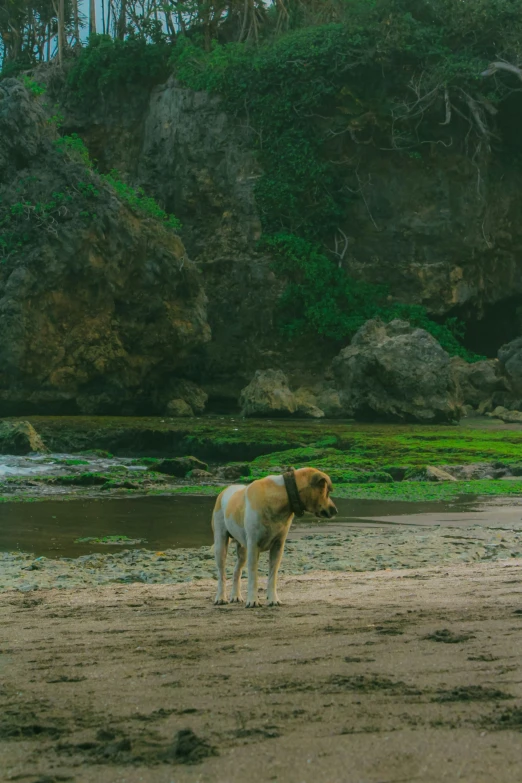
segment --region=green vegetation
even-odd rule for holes
[[[522,463],[522,429],[497,429],[494,421],[482,420],[478,423],[466,419],[456,426],[362,424],[355,422],[323,422],[312,420],[273,420],[229,418],[162,419],[157,417],[116,417],[76,416],[72,417],[32,416],[27,418],[53,453],[154,457],[173,457],[191,455],[208,462],[250,461],[264,455],[302,447],[333,448],[345,453],[347,467],[369,470],[388,470],[391,466],[413,467],[421,465],[468,464],[475,462],[491,462]]]
[[[177,233],[181,228],[181,223],[174,215],[166,213],[152,197],[146,195],[142,187],[133,187],[124,181],[120,172],[114,169],[107,174],[96,173],[103,182],[107,184],[120,200],[126,202],[133,210],[137,211],[162,223]],[[77,134],[73,133],[62,137],[55,141],[56,148],[70,159],[79,163],[89,169],[93,169],[93,164],[90,158],[88,149],[83,141]],[[79,181],[76,186],[78,190],[84,197],[97,199],[100,195],[100,191],[93,182],[87,182]]]
[[[455,318],[448,318],[442,325],[430,319],[424,306],[387,303],[389,290],[386,286],[357,281],[351,278],[322,251],[319,246],[295,235],[279,233],[265,238],[262,245],[271,250],[276,259],[273,268],[289,282],[280,298],[279,319],[282,330],[292,337],[311,330],[317,334],[339,341],[351,336],[370,318],[379,318],[386,322],[399,318],[425,330],[432,334],[450,355],[457,355],[469,361],[477,361],[484,358],[465,349],[458,340],[464,334],[464,325]]]
[[[26,88],[35,96],[40,96],[46,92],[46,87],[40,84],[27,75],[22,75],[21,80]]]
[[[441,0],[428,4],[408,0],[352,1],[338,12],[338,24],[304,26],[265,42],[257,50],[239,43],[214,46],[208,53],[189,40],[181,39],[171,55],[177,78],[189,86],[220,93],[229,112],[246,117],[264,171],[256,186],[256,197],[263,218],[264,242],[277,255],[276,272],[289,282],[280,302],[281,324],[288,334],[314,332],[338,341],[347,339],[367,318],[379,315],[387,321],[399,315],[430,331],[450,353],[477,360],[459,344],[461,326],[454,321],[440,325],[430,320],[424,307],[384,306],[387,293],[383,287],[356,282],[347,276],[341,263],[349,243],[342,231],[355,198],[362,198],[369,212],[360,172],[365,142],[406,155],[414,166],[423,162],[427,143],[449,143],[449,126],[463,116],[469,121],[468,140],[472,154],[478,154],[488,132],[488,108],[509,91],[509,78],[489,83],[481,76],[492,58],[498,59],[497,37],[502,28],[505,51],[518,56],[521,47],[512,25],[521,32],[522,17],[509,0],[459,4]],[[449,107],[448,122],[440,122]],[[345,138],[356,143],[348,148]]]
[[[146,195],[142,188],[135,188],[125,183],[118,172],[114,170],[105,175],[100,175],[94,167],[85,144],[77,133],[57,138],[54,143],[55,154],[79,165],[79,170],[72,170],[64,173],[62,190],[53,191],[49,198],[48,181],[44,176],[22,176],[10,186],[7,195],[0,196],[0,263],[5,262],[38,239],[41,231],[56,236],[58,226],[77,218],[90,223],[97,218],[97,212],[93,207],[103,197],[103,185],[142,217],[154,219],[170,230],[177,232],[181,229],[181,223],[174,215],[166,213],[153,198]]]
[[[75,132],[74,134],[62,136],[54,142],[57,149],[71,159],[83,165],[87,168],[91,169],[93,165],[89,155],[89,151],[81,138]]]
[[[122,6],[122,13],[103,24],[108,35],[91,35],[81,54],[67,71],[68,99],[93,103],[105,98],[132,99],[172,73],[186,86],[219,94],[227,111],[249,130],[263,173],[256,181],[256,197],[263,223],[262,245],[274,255],[274,270],[287,283],[279,304],[280,328],[290,337],[312,332],[335,342],[346,341],[366,319],[377,316],[387,321],[398,316],[431,332],[448,352],[471,361],[480,358],[461,347],[462,326],[452,318],[442,324],[432,321],[425,308],[389,301],[389,292],[381,285],[362,283],[347,276],[344,261],[352,250],[348,239],[351,211],[362,205],[377,230],[367,157],[382,151],[398,156],[404,166],[430,168],[438,148],[466,154],[478,172],[496,137],[493,118],[501,102],[518,87],[517,74],[504,66],[522,61],[522,0],[333,0],[230,5],[226,11],[198,0],[180,8],[153,0],[138,12]],[[20,63],[30,64],[45,59],[44,46],[34,44],[48,24],[63,23],[66,40],[81,39],[67,3],[61,21],[53,10],[42,28],[40,7],[29,5],[0,19],[0,48],[4,50],[4,69],[14,72]],[[179,221],[165,214],[156,203],[112,173],[105,179],[126,202],[179,231]],[[4,256],[20,248],[20,239],[7,225],[0,250]],[[26,86],[35,94],[42,88],[25,75]],[[82,217],[92,218],[90,209],[82,209]],[[492,71],[490,62],[505,63]]]
[[[74,191],[68,187],[61,191],[53,191],[50,198],[45,191],[45,187],[33,177],[21,177],[18,181],[16,188],[19,200],[7,204],[0,197],[0,263],[5,261],[12,255],[20,251],[30,242],[34,232],[44,231],[55,234],[57,223],[69,218],[69,208],[75,197]]]
[[[313,464],[313,467],[326,472],[331,478],[333,482],[344,484],[359,483],[388,483],[393,481],[392,476],[385,471],[371,470],[366,470],[353,466],[348,456],[341,451],[332,448],[320,449],[312,447],[292,449],[259,457],[251,463],[252,478],[257,479],[283,470],[288,467],[305,467],[309,464]]]
[[[163,223],[169,228],[176,232],[180,230],[182,226],[181,222],[172,214],[167,214],[157,203],[152,197],[146,195],[144,191],[141,187],[133,187],[124,182],[119,172],[113,169],[109,174],[101,175],[104,182],[110,185],[120,199],[126,202],[133,208],[145,215],[153,218]]]
[[[99,102],[101,97],[117,90],[135,92],[137,88],[150,86],[165,79],[168,74],[168,58],[171,50],[165,42],[148,43],[144,37],[131,37],[126,40],[115,40],[107,35],[91,35],[88,44],[75,65],[69,72],[68,81],[72,97],[77,101]]]
[[[375,500],[413,502],[453,502],[466,496],[479,497],[511,496],[518,497],[522,495],[522,480],[499,481],[489,479],[484,480],[449,482],[439,482],[404,481],[391,484],[344,485],[335,485],[334,496],[356,500]]]
[[[398,501],[451,501],[468,496],[522,496],[522,429],[495,429],[491,421],[481,423],[481,429],[466,423],[454,427],[377,425],[340,422],[334,423],[215,419],[173,420],[163,421],[159,418],[127,419],[104,417],[30,417],[30,421],[52,451],[86,454],[86,442],[95,447],[87,453],[94,456],[112,456],[104,448],[121,455],[154,453],[159,456],[134,458],[133,462],[150,468],[146,471],[128,471],[123,464],[62,476],[32,476],[29,484],[24,476],[0,479],[0,491],[6,500],[29,499],[35,496],[58,497],[50,488],[67,487],[66,495],[59,490],[59,498],[86,496],[112,491],[147,494],[201,494],[215,496],[222,486],[179,485],[176,477],[159,474],[153,470],[162,455],[172,457],[191,454],[215,464],[250,460],[251,474],[245,482],[280,472],[289,466],[298,467],[312,466],[324,470],[333,478],[336,497]],[[424,480],[426,466],[464,465],[478,462],[504,464],[518,478],[506,480],[489,479],[438,483]],[[68,458],[61,463],[82,465],[86,460]]]

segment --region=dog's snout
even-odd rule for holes
[[[333,517],[338,514],[338,510],[336,506],[334,505],[333,505],[329,507],[330,517]]]

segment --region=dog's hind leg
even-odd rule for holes
[[[281,605],[277,591],[277,581],[278,571],[283,555],[285,542],[285,538],[279,538],[274,541],[269,553],[269,573],[267,593],[267,601],[269,606],[277,606]]]
[[[243,600],[241,593],[241,575],[247,559],[247,549],[238,542],[236,542],[237,560],[234,571],[232,591],[230,601],[231,603],[236,602],[242,602]]]
[[[227,603],[226,572],[226,559],[228,550],[229,538],[229,534],[226,528],[222,512],[214,512],[213,520],[214,538],[214,550],[218,576],[218,581],[216,597],[214,603],[216,605],[222,605]]]

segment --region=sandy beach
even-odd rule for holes
[[[515,783],[521,776],[522,683],[522,559],[495,562],[453,563],[416,569],[351,573],[319,572],[281,578],[282,608],[247,611],[241,606],[213,607],[214,581],[205,579],[187,584],[114,584],[75,590],[7,591],[0,596],[0,628],[2,656],[0,747],[3,780],[32,782],[81,781],[87,783],[177,783],[255,781],[287,783],[381,783],[453,781]]]

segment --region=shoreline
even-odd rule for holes
[[[488,562],[522,557],[522,523],[519,530],[475,525],[454,527],[416,527],[404,525],[355,530],[344,524],[344,530],[323,532],[291,530],[280,572],[282,577],[299,576],[318,571],[330,571],[340,573],[397,570],[459,563]],[[37,557],[28,552],[0,552],[0,592],[29,592],[57,589],[69,591],[110,584],[163,584],[190,583],[215,578],[214,556],[209,546],[196,548],[167,549],[160,552],[144,549],[123,549],[119,551],[103,551],[74,557],[51,558]],[[267,554],[261,556],[259,572],[263,582],[267,574]],[[227,565],[229,579],[235,559],[230,546]]]

